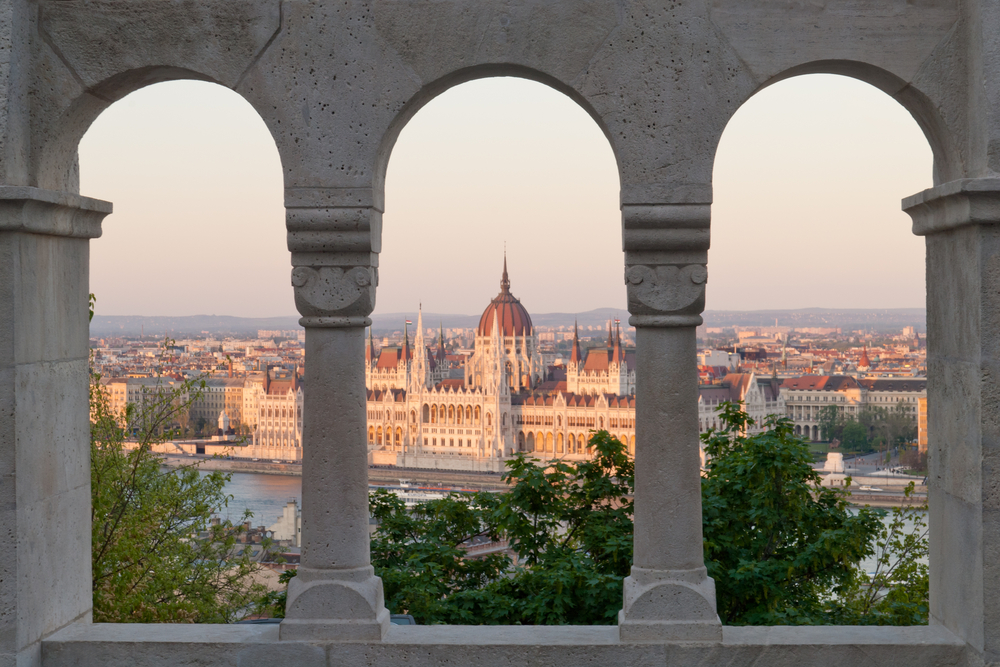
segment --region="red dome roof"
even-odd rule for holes
[[[530,335],[533,330],[530,316],[519,300],[510,293],[510,287],[505,258],[501,284],[501,290],[498,296],[493,299],[482,315],[478,328],[478,335],[485,336],[492,335],[494,317],[498,318],[498,328],[501,336],[515,336]]]

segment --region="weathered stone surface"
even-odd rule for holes
[[[881,2],[813,0],[370,0],[4,0],[0,13],[0,538],[0,664],[38,665],[271,664],[568,664],[971,665],[1000,658],[1000,160],[1000,5],[979,0],[888,0]],[[620,169],[625,283],[642,366],[637,397],[636,570],[627,585],[621,628],[387,628],[380,586],[368,561],[362,329],[376,301],[386,163],[407,119],[446,88],[474,77],[528,76],[562,91],[581,105],[606,133]],[[931,450],[931,628],[721,629],[715,621],[711,580],[704,575],[700,531],[694,331],[705,305],[714,151],[731,115],[759,89],[786,76],[823,71],[857,77],[892,95],[918,120],[935,152],[935,188],[904,203],[927,242]],[[204,628],[72,625],[41,644],[49,633],[88,614],[86,464],[87,239],[97,236],[108,205],[78,197],[77,145],[87,128],[112,101],[153,82],[184,78],[214,81],[238,91],[255,107],[274,137],[285,176],[288,239],[297,304],[308,330],[303,521],[303,576],[292,589],[288,628]],[[712,626],[705,634],[663,631],[701,623]],[[292,636],[346,640],[335,644],[288,640]]]

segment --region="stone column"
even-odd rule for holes
[[[0,664],[39,665],[41,661],[40,639],[74,621],[90,621],[92,605],[88,373],[89,240],[101,235],[101,221],[111,210],[111,204],[70,194],[27,187],[0,186],[0,524],[5,538],[0,549]]]
[[[349,189],[289,189],[286,193],[288,240],[294,267],[292,275],[296,304],[306,331],[303,439],[302,559],[297,575],[289,584],[285,621],[280,626],[280,638],[296,640],[381,640],[389,626],[389,612],[384,606],[382,584],[370,563],[366,418],[366,395],[364,361],[365,328],[372,323],[368,317],[374,307],[377,278],[377,256],[382,212],[373,205],[369,191]]]
[[[914,233],[925,237],[927,297],[930,567],[930,623],[944,625],[974,648],[986,664],[1000,664],[1000,179],[968,179],[946,183],[906,199],[902,205],[912,219]]]
[[[703,558],[698,415],[698,386],[695,331],[704,307],[710,208],[709,203],[649,205],[623,204],[623,225],[630,324],[636,327],[637,362],[641,367],[636,380],[635,525],[633,568],[624,583],[624,607],[619,616],[620,637],[624,641],[722,641],[722,631],[716,608],[714,581],[708,577]]]

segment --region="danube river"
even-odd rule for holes
[[[252,526],[270,526],[282,515],[283,509],[289,501],[296,500],[301,508],[302,491],[301,480],[299,476],[233,472],[231,480],[226,487],[226,492],[233,497],[228,506],[218,513],[223,518],[228,518],[236,522],[248,508],[253,514],[251,521]]]
[[[291,500],[296,500],[301,508],[301,477],[297,476],[253,473],[233,472],[231,481],[225,489],[233,497],[228,507],[218,514],[237,522],[246,508],[255,514],[252,520],[252,526],[270,526],[280,517],[286,504]],[[866,569],[874,569],[874,562],[865,561]],[[912,530],[912,524],[907,522],[906,530]]]

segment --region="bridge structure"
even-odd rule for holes
[[[0,527],[0,665],[219,665],[560,664],[980,665],[1000,662],[1000,14],[996,0],[171,0],[0,0]],[[454,85],[493,75],[537,80],[571,97],[600,125],[614,153],[619,173],[624,282],[641,365],[636,394],[635,566],[626,580],[619,624],[607,627],[391,627],[368,547],[364,332],[376,300],[386,164],[400,130],[423,105]],[[916,233],[926,240],[930,433],[931,621],[927,627],[723,628],[716,613],[714,587],[702,560],[695,331],[704,310],[715,150],[729,119],[754,93],[777,81],[808,73],[833,73],[861,79],[892,97],[915,117],[934,153],[934,187],[902,200]],[[310,385],[304,413],[303,558],[280,626],[141,626],[91,623],[87,377],[89,240],[98,237],[111,205],[79,194],[77,144],[105,108],[144,85],[193,78],[231,88],[250,103],[269,128],[282,163],[291,280],[303,327]]]

